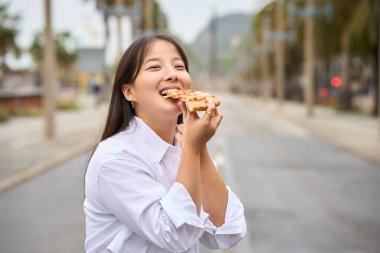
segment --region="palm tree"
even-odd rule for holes
[[[378,45],[377,46],[378,32],[378,22],[377,18],[379,15],[379,0],[349,0],[345,1],[335,0],[327,0],[332,6],[332,16],[331,20],[322,19],[319,23],[319,36],[316,37],[323,39],[317,45],[319,54],[324,60],[328,67],[332,58],[338,55],[341,55],[341,76],[344,85],[349,86],[349,69],[350,58],[355,57],[359,57],[367,62],[374,61],[373,68],[373,73],[377,73]],[[378,83],[376,74],[374,77],[374,82],[377,86]],[[375,103],[378,103],[377,92],[375,92]],[[374,114],[376,114],[376,109],[378,106],[374,105]],[[327,41],[329,43],[323,43]]]
[[[6,69],[5,56],[10,52],[17,56],[21,55],[21,51],[19,47],[16,42],[16,38],[19,32],[17,28],[17,24],[20,18],[16,15],[10,15],[6,12],[8,7],[7,4],[0,4],[0,87],[2,87],[4,73]]]
[[[55,53],[57,64],[61,71],[61,80],[63,84],[67,83],[67,84],[71,81],[70,78],[72,72],[72,68],[73,68],[77,58],[77,54],[75,48],[70,49],[69,45],[74,39],[70,32],[64,31],[63,32],[57,33],[54,37],[54,43]],[[42,32],[40,32],[35,34],[31,46],[29,47],[29,51],[33,59],[37,65],[39,70],[42,68],[43,52],[43,40],[44,40]]]
[[[151,30],[154,31],[161,31],[161,32],[166,30],[168,26],[168,23],[167,18],[165,14],[162,10],[159,4],[156,0],[143,0],[142,3],[142,8],[144,9],[142,12],[142,16],[140,20],[139,29],[143,32]],[[148,27],[151,26],[153,27]]]
[[[373,68],[375,89],[379,89],[379,82],[377,73],[378,69],[378,62],[379,52],[378,41],[380,38],[379,30],[378,27],[380,26],[378,18],[380,14],[380,4],[378,0],[362,0],[357,3],[353,16],[347,26],[348,34],[349,32],[352,42],[350,46],[355,55],[370,61],[373,60]],[[375,103],[373,111],[373,115],[378,114],[378,105],[379,101],[378,92],[374,92],[374,99]]]

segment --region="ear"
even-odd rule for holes
[[[134,92],[133,87],[131,85],[125,84],[122,87],[122,92],[124,96],[127,99],[125,100],[131,101],[129,102],[135,101]]]

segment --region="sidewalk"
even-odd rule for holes
[[[69,111],[67,112],[57,111],[55,117],[55,138],[47,140],[44,136],[44,122],[43,117],[27,117],[13,118],[8,122],[0,124],[0,144],[1,148],[0,157],[0,193],[5,191],[43,172],[47,171],[68,160],[84,152],[90,152],[100,136],[106,115],[106,106],[104,105],[98,108],[89,107],[76,111]]]
[[[315,106],[313,118],[306,115],[306,109],[303,104],[294,102],[287,101],[282,108],[278,106],[277,101],[273,100],[265,102],[261,100],[244,97],[245,100],[255,108],[259,109],[272,116],[289,122],[305,130],[309,133],[330,143],[338,147],[353,153],[366,160],[380,166],[380,143],[379,122],[378,118],[347,112],[339,112],[334,109],[320,106]]]
[[[100,135],[106,116],[106,104],[96,109],[92,108],[73,112],[57,112],[56,119],[56,138],[47,141],[43,136],[43,118],[16,118],[6,123],[0,125],[0,144],[1,148],[0,157],[0,193],[5,191],[31,178],[51,169],[83,152],[90,152]],[[245,100],[246,104],[256,110],[260,110],[278,119],[295,125],[311,134],[323,139],[332,144],[358,155],[363,158],[380,166],[380,140],[378,130],[378,119],[354,114],[339,113],[332,109],[320,107],[316,107],[314,118],[307,118],[303,104],[286,102],[281,111],[274,101],[263,102],[256,99],[245,97],[238,98]]]

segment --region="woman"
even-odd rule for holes
[[[222,119],[221,113],[210,100],[206,114],[200,116],[195,112],[189,112],[183,103],[162,96],[161,92],[167,89],[190,89],[191,80],[188,71],[188,63],[184,50],[169,36],[155,35],[136,40],[127,50],[121,59],[116,73],[106,125],[100,141],[89,163],[85,180],[85,196],[84,207],[86,218],[86,236],[85,247],[87,252],[198,252],[198,240],[211,249],[223,249],[231,247],[244,237],[246,229],[243,207],[236,195],[224,184],[207,150],[207,143],[215,133]],[[183,118],[183,124],[177,125]]]

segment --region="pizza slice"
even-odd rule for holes
[[[165,96],[166,98],[179,99],[185,102],[186,105],[190,112],[191,111],[203,111],[207,110],[208,106],[207,105],[207,97],[212,99],[214,102],[215,106],[219,106],[220,104],[220,100],[215,96],[211,94],[199,91],[193,90],[185,90],[171,89],[167,89],[169,90],[164,90],[161,94]]]

